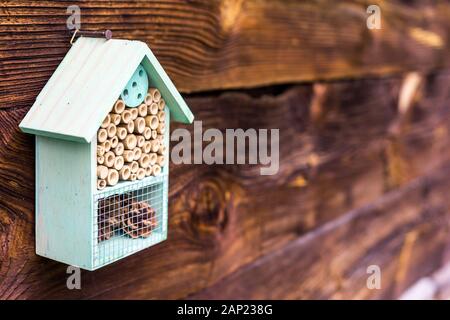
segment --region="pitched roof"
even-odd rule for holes
[[[82,142],[91,142],[104,118],[110,110],[138,66],[141,62],[149,75],[150,85],[159,89],[170,110],[172,119],[185,123],[192,123],[194,116],[158,61],[146,44],[138,41],[119,40],[115,39],[111,40],[81,37],[76,41],[41,92],[30,110],[20,124],[22,131],[29,133]]]

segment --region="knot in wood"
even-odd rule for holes
[[[207,181],[199,184],[189,201],[190,215],[192,225],[198,233],[207,235],[210,234],[215,234],[224,230],[226,226],[228,218],[227,204],[225,192],[218,183],[211,181]]]

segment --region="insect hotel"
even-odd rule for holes
[[[36,254],[88,270],[93,270],[167,239],[168,207],[168,175],[169,125],[170,119],[184,123],[192,123],[193,115],[169,78],[146,44],[138,41],[113,40],[80,37],[74,44],[37,98],[33,106],[20,124],[22,131],[36,135]]]

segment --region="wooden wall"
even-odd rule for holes
[[[416,280],[438,269],[445,261],[449,239],[450,200],[448,196],[450,169],[450,69],[450,4],[443,1],[379,1],[382,11],[382,30],[369,30],[366,26],[366,7],[374,1],[195,0],[149,1],[52,1],[0,0],[0,299],[52,298],[145,298],[395,298]],[[280,172],[274,176],[261,176],[256,165],[171,165],[169,240],[98,271],[82,273],[82,290],[66,290],[66,266],[34,255],[34,137],[18,132],[18,124],[71,45],[65,23],[67,5],[81,6],[82,28],[88,30],[112,29],[116,38],[140,39],[147,42],[182,92],[198,120],[202,120],[204,128],[280,128]],[[368,290],[366,267],[376,264],[382,268],[382,290]]]

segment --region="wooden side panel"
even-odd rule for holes
[[[192,123],[194,116],[175,86],[153,53],[147,48],[145,49],[146,55],[141,63],[144,67],[150,79],[149,80],[150,85],[159,89],[166,102],[170,109],[172,120],[183,123]]]
[[[170,169],[169,165],[170,161],[169,162],[170,154],[170,126],[171,116],[169,106],[166,105],[165,110],[164,108],[165,114],[165,137],[164,144],[167,151],[166,155],[165,164],[162,169],[162,173],[164,176],[163,204],[164,217],[163,226],[163,232],[166,241],[168,235],[169,213],[169,191],[170,183],[169,179]]]
[[[91,166],[92,160],[91,145],[44,137],[36,137],[36,254],[65,263],[86,268],[92,268],[92,243],[93,235],[92,200],[92,185]]]

